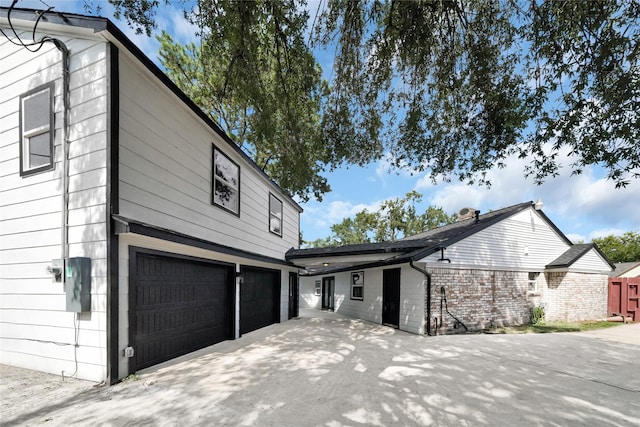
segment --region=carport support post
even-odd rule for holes
[[[413,259],[410,262],[410,267],[424,275],[427,281],[426,292],[426,331],[428,336],[432,336],[431,327],[431,274],[424,269],[424,270],[420,268],[415,265]]]
[[[242,281],[241,267],[240,264],[236,264],[235,272],[235,301],[234,305],[235,309],[234,323],[234,339],[237,339],[241,337],[240,330],[240,288]]]

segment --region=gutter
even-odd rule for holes
[[[426,291],[427,297],[427,303],[426,301],[427,306],[426,327],[428,336],[433,336],[431,329],[431,274],[415,265],[413,259],[411,259],[409,264],[411,268],[421,273],[426,277],[427,281],[427,287]]]

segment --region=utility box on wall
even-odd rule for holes
[[[91,259],[86,257],[76,257],[67,259],[65,267],[65,282],[66,304],[66,311],[79,313],[84,312],[89,312],[91,308]]]

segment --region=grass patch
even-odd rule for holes
[[[595,321],[575,322],[544,322],[544,321],[537,324],[531,324],[490,329],[487,332],[491,333],[506,334],[539,333],[572,332],[577,332],[594,330],[607,328],[620,325],[620,322]]]

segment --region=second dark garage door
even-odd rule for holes
[[[233,308],[235,276],[234,266],[186,258],[174,257],[163,253],[130,248],[130,343],[134,346],[135,354],[130,372],[154,365],[162,362],[233,337]]]
[[[243,266],[241,269],[242,278],[242,282],[240,286],[240,333],[244,334],[266,326],[270,325],[279,321],[280,313],[280,271],[275,270],[261,269]]]

